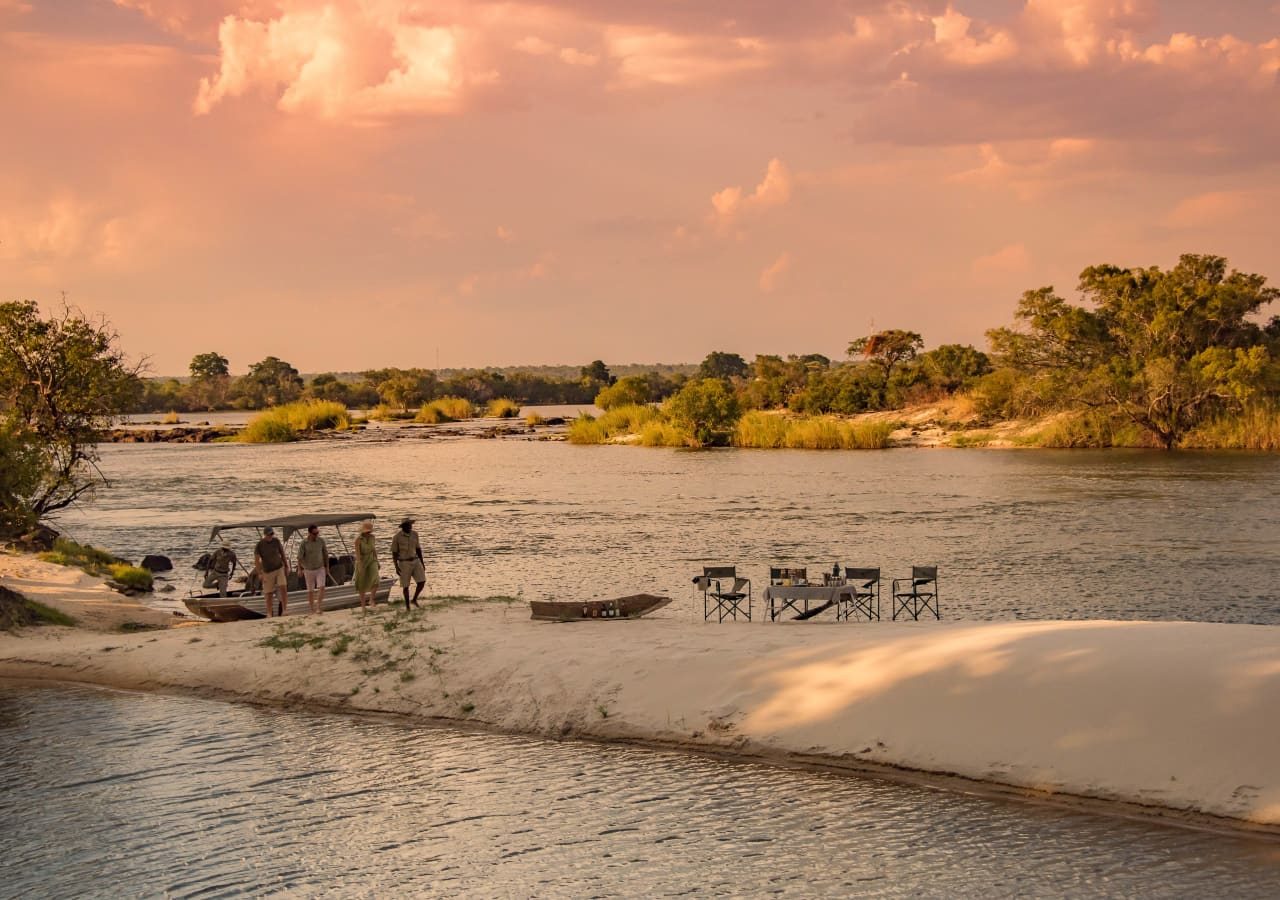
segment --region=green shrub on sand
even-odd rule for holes
[[[145,569],[127,564],[114,564],[109,569],[110,577],[116,582],[131,589],[143,591],[150,591],[153,587],[153,578],[152,573]]]

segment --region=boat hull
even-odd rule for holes
[[[608,600],[571,602],[565,601],[530,601],[532,620],[565,622],[572,621],[607,621],[639,618],[665,606],[671,602],[670,598],[644,594],[640,594]]]
[[[185,598],[184,603],[191,612],[198,616],[217,622],[239,621],[266,618],[266,607],[263,595],[219,597],[216,593]],[[357,607],[359,603],[359,593],[352,584],[327,588],[322,607],[323,611],[328,612]],[[286,611],[287,616],[309,614],[310,610],[305,590],[289,591],[289,599]],[[385,578],[380,580],[374,594],[374,603],[387,601],[394,579]]]

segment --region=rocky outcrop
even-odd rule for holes
[[[154,573],[161,572],[172,571],[174,567],[172,562],[167,556],[161,555],[147,555],[141,560],[140,567],[148,570]]]
[[[105,433],[103,438],[104,442],[113,443],[208,443],[216,440],[234,437],[240,429],[224,426],[208,426],[206,427],[183,427],[153,430],[149,429],[114,429]]]

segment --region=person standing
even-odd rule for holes
[[[372,607],[376,601],[376,594],[379,578],[379,565],[373,533],[373,522],[367,521],[361,525],[361,532],[355,542],[355,571],[354,582],[359,595],[361,608]]]
[[[263,528],[263,537],[255,547],[255,570],[261,581],[266,608],[267,618],[274,615],[274,595],[278,587],[280,596],[279,616],[285,615],[287,610],[287,579],[290,571],[284,547],[275,534],[274,529],[270,526]]]
[[[326,542],[319,536],[318,527],[314,524],[308,526],[306,538],[299,543],[298,566],[302,573],[306,587],[309,607],[312,614],[321,614],[323,610],[323,603],[329,572],[329,559]]]
[[[237,557],[226,538],[222,538],[219,546],[209,558],[208,571],[209,579],[217,587],[220,597],[226,597],[231,575],[238,561]],[[205,586],[209,586],[208,580]]]
[[[425,585],[425,567],[418,534],[413,529],[414,519],[407,517],[401,523],[400,530],[393,538],[391,544],[391,554],[402,588],[406,611],[408,611],[411,605],[419,607],[418,599]],[[416,581],[416,588],[411,600],[409,590],[410,579]]]

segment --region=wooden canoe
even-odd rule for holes
[[[564,622],[573,621],[606,621],[638,618],[663,607],[671,602],[670,598],[645,594],[638,594],[609,600],[569,602],[557,601],[530,601],[532,616],[533,620]]]

